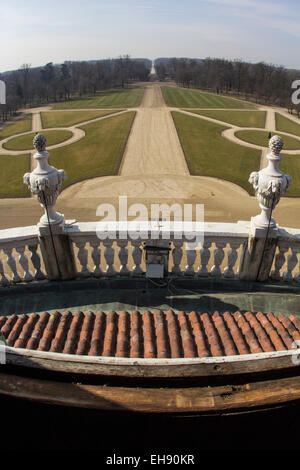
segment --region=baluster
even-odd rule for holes
[[[0,260],[0,276],[1,276],[0,280],[0,284],[3,286],[5,286],[9,284],[9,281],[5,275],[5,273],[3,263],[1,257]]]
[[[298,273],[295,273],[294,277],[294,281],[298,283],[300,283],[300,263],[299,261],[298,268],[299,268],[297,272]],[[295,250],[298,254],[300,251],[300,247],[299,245],[295,247]]]
[[[45,275],[44,274],[41,270],[41,262],[39,254],[37,253],[38,245],[39,244],[28,246],[28,247],[31,253],[31,261],[35,269],[34,278],[36,280],[43,280],[45,279]]]
[[[142,250],[140,247],[142,243],[143,242],[139,239],[137,240],[131,240],[131,245],[134,247],[132,251],[132,257],[134,262],[134,266],[132,271],[132,275],[137,276],[143,275],[143,271],[141,267],[142,257]]]
[[[200,251],[200,267],[199,267],[197,275],[201,277],[208,277],[209,273],[208,272],[207,265],[209,261],[210,257],[210,252],[209,248],[211,247],[211,242],[207,241],[204,241],[202,247]]]
[[[285,262],[286,256],[285,258],[285,253],[287,252],[289,248],[287,243],[285,242],[279,242],[278,246],[279,250],[275,257],[275,263],[274,268],[275,268],[271,273],[270,277],[274,280],[280,280],[281,276],[280,271]]]
[[[117,242],[118,247],[120,248],[118,252],[118,256],[121,264],[120,271],[121,272],[119,272],[121,276],[128,276],[130,272],[127,265],[128,259],[128,249],[126,248],[128,244],[128,240],[120,239],[118,239]]]
[[[85,278],[90,276],[90,270],[87,265],[88,263],[88,250],[85,248],[86,242],[80,240],[75,242],[76,247],[79,249],[78,254],[78,259],[82,268],[79,274],[80,276]]]
[[[173,240],[174,247],[172,251],[173,264],[172,273],[176,275],[181,275],[182,273],[180,266],[183,254],[182,245],[183,247],[183,241],[181,240]]]
[[[214,265],[211,270],[210,274],[214,277],[219,277],[222,275],[221,271],[220,266],[222,263],[225,256],[224,249],[226,245],[226,242],[222,241],[217,241],[216,243],[215,241],[216,248],[214,251]]]
[[[29,282],[33,280],[33,277],[30,271],[29,270],[29,265],[27,255],[25,255],[25,246],[21,247],[17,247],[16,250],[19,254],[20,255],[19,260],[20,265],[21,265],[24,271],[24,280],[25,282]]]
[[[93,275],[96,277],[101,277],[103,274],[103,272],[100,266],[101,260],[101,252],[99,247],[100,243],[101,242],[98,239],[90,241],[90,246],[92,247],[92,251],[91,256],[93,260],[95,266],[93,271]]]
[[[185,268],[184,275],[193,276],[195,275],[194,266],[195,261],[196,259],[197,253],[195,249],[189,249],[190,246],[193,246],[193,244],[189,244],[189,242],[186,242],[186,248],[187,264]]]
[[[287,263],[287,272],[286,270],[283,274],[283,279],[284,281],[288,281],[293,280],[293,276],[292,272],[298,262],[297,253],[295,247],[291,247],[292,253],[288,256]]]
[[[104,255],[105,260],[107,264],[106,275],[109,276],[114,276],[116,275],[116,271],[114,265],[114,261],[115,251],[113,247],[112,248],[113,242],[113,240],[109,240],[107,239],[103,241],[103,245],[105,246]]]
[[[230,249],[228,252],[228,264],[226,268],[224,270],[224,277],[227,278],[234,278],[235,276],[234,267],[236,263],[238,256],[237,250],[241,244],[241,242],[232,240],[234,241],[229,241]]]
[[[13,248],[4,248],[3,251],[7,256],[7,264],[11,270],[13,274],[13,282],[17,283],[21,281],[21,279],[18,273],[17,272],[17,268],[15,259],[12,253]]]

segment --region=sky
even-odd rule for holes
[[[61,63],[67,60],[84,60],[112,58],[127,54],[134,58],[141,57],[152,59],[160,57],[194,57],[198,58],[215,57],[230,59],[240,59],[254,63],[260,61],[300,69],[300,0],[121,0],[26,0],[0,0],[0,72],[16,69],[25,63],[35,66],[43,66],[48,62]]]

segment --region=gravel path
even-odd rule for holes
[[[165,104],[162,96],[161,89],[158,85],[146,88],[141,108],[138,110],[123,158],[123,162],[120,171],[120,176],[147,175],[155,177],[158,175],[189,175],[189,173],[183,152],[172,117]]]
[[[99,177],[74,184],[62,192],[57,203],[57,209],[64,213],[68,219],[73,218],[83,221],[96,220],[96,207],[103,202],[118,205],[118,196],[127,194],[130,204],[134,202],[144,203],[148,208],[151,203],[205,203],[205,221],[215,221],[234,222],[238,220],[248,220],[259,211],[257,200],[237,185],[220,179],[190,175],[186,163],[170,111],[175,110],[229,127],[222,135],[235,143],[249,147],[259,148],[262,152],[261,166],[265,166],[265,158],[268,150],[242,141],[236,138],[234,133],[241,128],[218,120],[194,114],[190,112],[166,107],[159,84],[149,84],[146,88],[141,106],[137,108],[130,108],[114,115],[133,110],[137,112],[127,144],[118,176]],[[15,199],[0,200],[0,228],[35,224],[42,210],[33,199],[19,199],[17,205]],[[299,198],[283,198],[274,212],[275,219],[283,226],[300,227],[300,221],[294,216],[299,210]],[[298,123],[300,122],[279,108],[261,107],[258,109],[267,111],[265,129],[275,132],[275,112],[279,112]],[[77,127],[87,123],[108,118],[110,116],[104,116],[66,128],[73,132],[72,141],[82,138]],[[42,111],[50,111],[48,107],[25,111],[34,112],[37,116]],[[37,131],[40,124],[37,117],[32,120]],[[69,140],[48,149],[66,145],[72,142]],[[287,151],[292,154],[299,154],[299,151]],[[5,152],[0,147],[0,154]]]

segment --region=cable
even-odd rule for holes
[[[270,212],[268,224],[266,235],[264,242],[263,250],[262,255],[260,261],[258,272],[256,278],[256,282],[257,282],[259,277],[262,265],[263,260],[266,247],[266,244],[269,232],[271,219],[272,215],[273,208],[275,199],[275,194],[277,193],[274,193],[272,201],[271,211]]]
[[[62,280],[62,275],[59,264],[58,259],[58,258],[55,246],[52,230],[51,226],[50,221],[46,199],[44,191],[42,190],[43,197],[44,199],[44,203],[46,211],[48,222],[50,234],[51,239],[54,253],[58,271],[59,276],[59,280]]]

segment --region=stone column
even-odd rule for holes
[[[252,281],[266,281],[268,280],[276,249],[278,236],[278,227],[272,215],[272,211],[279,202],[280,198],[291,184],[291,177],[283,173],[279,168],[279,163],[282,159],[280,152],[283,147],[283,140],[278,136],[273,136],[269,141],[269,147],[271,151],[267,156],[269,162],[267,167],[257,172],[252,172],[248,181],[254,186],[261,211],[261,213],[251,219],[251,227],[249,237],[243,248],[239,269],[239,278],[243,280]]]
[[[33,141],[34,146],[38,152],[34,156],[37,162],[37,167],[30,173],[24,174],[24,182],[35,196],[45,211],[38,224],[40,234],[39,238],[42,255],[48,279],[53,280],[62,280],[75,278],[77,274],[72,244],[65,230],[65,224],[64,215],[55,211],[55,206],[61,185],[66,178],[64,170],[58,170],[48,164],[49,153],[46,150],[46,138],[41,134],[37,134]]]

